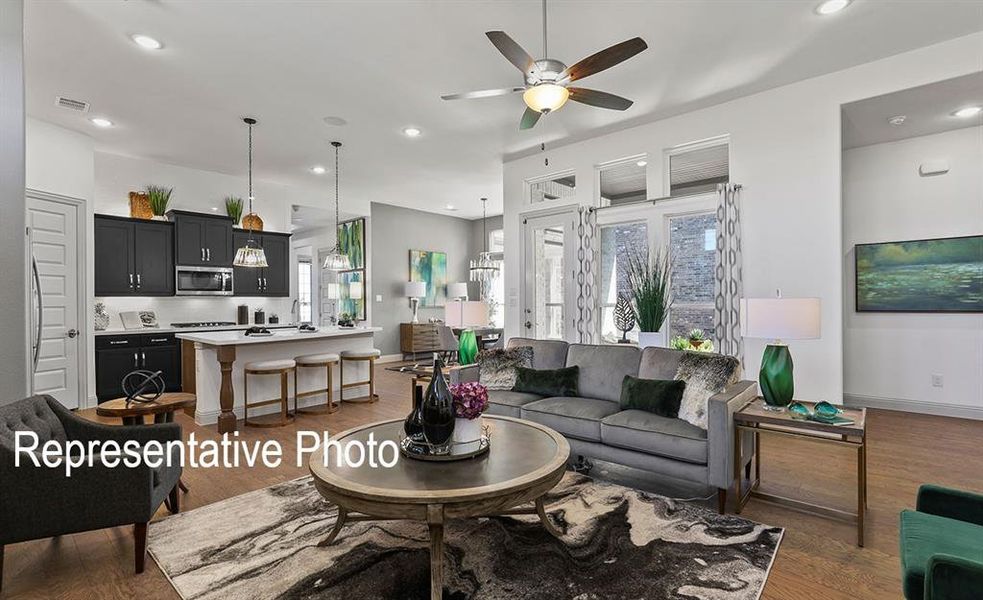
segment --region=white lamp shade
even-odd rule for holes
[[[328,283],[326,292],[328,299],[335,300],[339,298],[339,283]]]
[[[483,301],[449,301],[445,303],[445,316],[444,321],[449,327],[463,328],[475,326],[483,326],[488,324],[488,305]]]
[[[349,283],[349,299],[361,299],[363,296],[363,289],[361,281],[354,281]]]
[[[414,282],[406,282],[404,286],[404,296],[412,298],[418,298],[426,296],[426,282]]]
[[[447,297],[452,298],[467,298],[468,294],[468,285],[464,282],[447,283]]]
[[[821,304],[819,298],[747,298],[740,301],[741,332],[744,337],[781,340],[814,339],[820,338],[821,326]]]

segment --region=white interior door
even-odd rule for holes
[[[571,330],[573,286],[573,258],[576,242],[574,213],[566,212],[561,214],[529,217],[524,220],[524,284],[522,326],[523,336],[540,339],[566,339]]]
[[[32,268],[31,272],[32,302],[31,321],[33,370],[32,384],[33,394],[50,394],[68,408],[78,408],[82,391],[80,375],[85,369],[80,363],[82,353],[81,316],[84,304],[80,290],[82,261],[79,250],[79,206],[73,203],[27,196],[27,211]]]

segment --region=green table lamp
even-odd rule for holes
[[[775,340],[766,346],[762,357],[759,375],[759,385],[766,409],[782,411],[791,403],[794,394],[793,363],[788,347],[782,340],[819,339],[821,327],[821,304],[819,298],[782,298],[779,290],[777,298],[747,298],[741,300],[741,332],[744,337]]]
[[[470,327],[479,326],[486,326],[488,322],[488,305],[482,301],[467,301],[465,296],[457,296],[462,299],[454,301],[448,301],[445,305],[445,323],[453,328],[459,329],[459,339],[458,360],[461,365],[466,365],[474,363],[478,352],[477,340],[474,332]],[[467,284],[448,284],[449,294],[453,286]]]

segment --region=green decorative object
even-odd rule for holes
[[[762,359],[759,374],[759,384],[766,407],[775,410],[784,410],[792,400],[794,391],[793,372],[793,362],[787,346],[768,344],[765,349]]]
[[[476,337],[473,330],[467,329],[460,332],[459,340],[458,360],[461,365],[466,365],[473,364],[476,360],[478,349]]]

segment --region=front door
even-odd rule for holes
[[[533,338],[564,340],[573,329],[568,326],[573,315],[571,299],[574,287],[572,254],[575,246],[575,213],[566,212],[554,215],[529,217],[524,220],[524,254],[525,276],[521,327],[522,335]]]
[[[26,203],[31,257],[32,320],[31,324],[33,369],[32,390],[34,394],[50,394],[69,409],[79,408],[82,391],[81,376],[85,366],[80,364],[83,340],[81,322],[84,303],[80,289],[82,261],[79,249],[79,217],[82,206],[71,201],[29,196]]]

